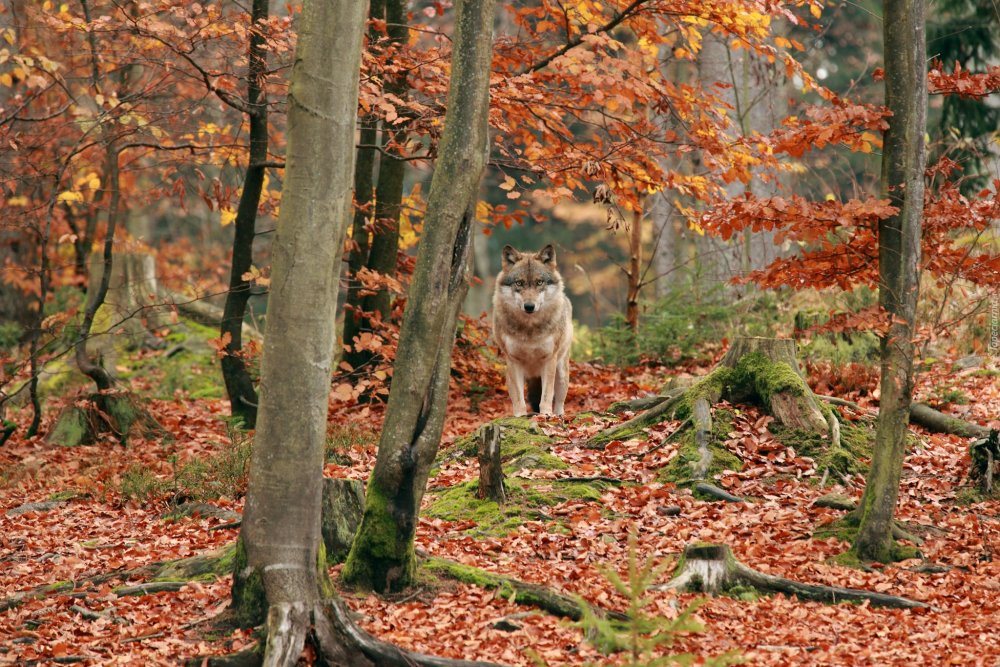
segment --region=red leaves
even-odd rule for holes
[[[962,68],[960,63],[955,62],[951,72],[945,72],[943,64],[938,60],[931,62],[931,67],[928,74],[929,92],[933,94],[955,94],[968,98],[981,98],[1000,91],[1000,66],[991,66],[986,72],[978,73],[973,73]]]

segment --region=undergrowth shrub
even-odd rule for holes
[[[179,466],[176,456],[170,459],[173,471],[170,479],[160,479],[147,467],[135,464],[129,467],[122,476],[119,490],[123,501],[134,500],[142,504],[167,495],[173,505],[192,500],[206,501],[222,498],[239,498],[246,494],[253,437],[234,423],[227,421],[227,433],[229,441],[219,452],[205,459],[194,459]]]

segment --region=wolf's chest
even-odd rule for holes
[[[551,335],[539,335],[526,337],[511,333],[503,335],[503,344],[508,356],[526,366],[534,366],[542,363],[555,353],[555,337]]]

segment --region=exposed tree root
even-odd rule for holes
[[[794,595],[801,599],[830,603],[867,600],[873,605],[897,608],[929,608],[926,603],[892,595],[865,590],[803,583],[759,572],[750,568],[737,560],[728,545],[710,544],[686,546],[673,580],[656,588],[663,590],[716,593],[749,588],[761,592]]]
[[[699,481],[692,488],[695,492],[727,502],[742,503],[747,501],[745,499],[734,495],[715,485],[704,481]]]
[[[924,403],[911,403],[910,408],[910,415],[911,421],[935,432],[945,433],[970,438],[975,438],[989,437],[990,429],[970,422],[946,415]]]
[[[577,600],[558,593],[546,587],[495,574],[476,568],[438,557],[426,557],[422,566],[434,573],[460,582],[479,586],[485,589],[497,590],[501,596],[518,604],[533,606],[541,609],[552,615],[579,621],[583,613]],[[626,616],[618,612],[603,610],[604,615],[619,620],[627,620]]]

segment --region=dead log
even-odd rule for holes
[[[910,407],[910,418],[912,422],[920,425],[931,431],[955,435],[968,438],[984,438],[989,436],[990,429],[970,422],[946,415],[924,403],[912,403]]]
[[[478,498],[492,500],[498,504],[504,504],[507,498],[501,461],[501,428],[494,422],[489,422],[479,432],[478,452],[479,472],[479,483],[476,495]]]
[[[869,601],[872,605],[896,608],[929,608],[926,603],[893,595],[858,589],[803,583],[759,572],[748,567],[736,559],[728,545],[714,544],[694,544],[686,546],[672,581],[656,587],[660,590],[671,590],[717,594],[736,589],[747,588],[766,593],[780,593],[802,599],[835,604],[846,601]]]

